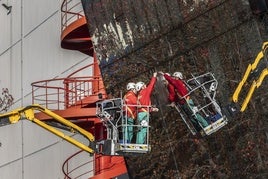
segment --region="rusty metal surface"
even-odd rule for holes
[[[179,70],[188,78],[193,74],[200,74],[208,71],[214,73],[219,83],[217,98],[222,106],[230,103],[229,99],[241,78],[248,64],[252,62],[260,49],[263,41],[267,38],[268,19],[266,14],[259,13],[258,9],[251,9],[253,0],[202,0],[196,1],[168,0],[96,0],[92,1],[82,0],[95,51],[97,52],[102,73],[106,88],[111,91],[117,96],[120,91],[125,89],[126,83],[130,81],[141,81],[148,82],[154,71],[162,71],[172,73]],[[249,115],[238,116],[245,121],[252,118],[248,124],[236,122],[236,129],[230,128],[216,137],[209,139],[215,142],[203,141],[195,145],[181,125],[177,116],[168,109],[165,113],[155,116],[156,120],[171,119],[181,128],[171,123],[165,124],[160,122],[152,124],[152,142],[157,148],[151,155],[146,157],[148,169],[143,171],[142,162],[129,159],[130,167],[136,177],[155,176],[167,177],[174,176],[178,170],[187,178],[198,177],[198,170],[201,174],[202,167],[206,167],[204,160],[208,162],[215,161],[222,170],[214,177],[241,177],[241,171],[246,170],[255,170],[245,163],[242,154],[236,151],[236,147],[252,140],[248,132],[255,127],[262,128],[260,133],[253,133],[260,137],[259,146],[265,139],[262,126],[267,126],[252,119],[264,119],[267,114],[265,101],[268,97],[264,83],[264,88],[257,93],[253,103],[249,110]],[[174,162],[172,149],[162,136],[169,136],[161,130],[164,126],[172,134],[169,138],[175,150],[176,159]],[[230,147],[235,155],[228,158]],[[197,151],[205,155],[205,159],[198,156]],[[163,159],[164,164],[158,163],[159,158]],[[212,177],[205,174],[205,169],[202,176]],[[178,166],[174,168],[177,159]],[[159,89],[154,91],[159,94]],[[259,97],[264,90],[264,95]],[[259,100],[263,104],[257,104]],[[233,142],[228,142],[231,138]],[[238,166],[241,170],[236,170]],[[157,167],[153,164],[157,163]]]
[[[241,0],[237,1],[224,0],[211,1],[203,2],[198,5],[188,4],[178,1],[171,0],[167,1],[162,0],[152,1],[124,1],[120,0],[116,1],[107,0],[105,1],[90,1],[84,3],[87,19],[95,50],[97,53],[100,61],[100,65],[106,86],[109,88],[116,88],[126,84],[130,80],[135,80],[146,74],[144,78],[148,78],[148,73],[156,69],[174,72],[172,71],[180,70],[186,73],[190,72],[197,73],[208,71],[218,72],[223,70],[227,63],[232,63],[228,71],[239,68],[237,66],[240,60],[247,60],[253,57],[254,53],[257,49],[254,44],[259,47],[262,40],[259,34],[258,28],[254,28],[254,22],[249,5]],[[236,50],[238,45],[241,52],[238,58]],[[226,56],[231,59],[226,62]]]

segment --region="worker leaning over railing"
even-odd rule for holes
[[[151,107],[153,108],[143,107],[146,106],[151,106],[151,96],[156,80],[157,73],[155,72],[152,77],[148,86],[143,82],[140,82],[136,83],[136,89],[138,93],[138,105],[140,105],[140,107],[138,107],[138,122],[142,125],[144,126],[137,132],[136,143],[139,144],[144,144],[147,132],[149,119],[149,113],[152,112],[157,112],[158,110],[158,108]]]
[[[190,117],[191,121],[196,129],[198,131],[199,131],[203,128],[207,127],[209,125],[207,121],[198,113],[194,112],[195,110],[194,108],[195,106],[193,101],[188,94],[189,93],[187,88],[182,79],[181,80],[182,74],[179,72],[175,72],[172,77],[168,75],[163,73],[164,72],[158,72],[164,76],[164,77],[168,82],[169,83],[174,86],[175,92],[177,95],[179,100],[178,102],[182,107],[182,108],[189,117]],[[193,111],[194,113],[196,115],[193,115]],[[200,123],[201,127],[199,125]]]

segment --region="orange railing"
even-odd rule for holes
[[[61,6],[61,31],[62,31],[69,25],[73,22],[83,17],[84,17],[84,13],[82,5],[81,0],[63,0],[63,2]]]
[[[69,179],[84,178],[88,178],[94,174],[94,170],[93,163],[94,162],[93,157],[86,157],[83,155],[89,155],[87,154],[81,150],[80,150],[66,159],[64,163],[63,162],[62,170],[65,176],[64,179]],[[78,161],[80,162],[78,166],[77,162],[76,164],[72,164],[72,162],[76,162]],[[72,161],[72,160],[75,156],[75,161]],[[81,160],[78,160],[79,159]]]
[[[73,106],[77,105],[75,104],[83,105],[83,98],[90,96],[98,94],[93,94],[93,90],[92,85],[95,81],[99,81],[99,77],[85,76],[81,77],[62,78],[47,80],[40,81],[32,83],[32,104],[39,104],[46,107],[46,108],[56,110],[61,110]]]
[[[97,93],[101,90],[102,86],[98,85],[102,80],[100,76],[84,76],[80,77],[75,75],[84,70],[93,71],[93,66],[96,64],[94,63],[81,68],[70,75],[66,78],[61,78],[45,80],[39,81],[32,83],[32,104],[39,104],[49,109],[54,110],[62,110],[73,106],[86,104],[83,101],[86,97],[91,96],[98,95]]]
[[[99,94],[94,94],[93,87],[93,83],[98,82],[100,79],[96,77],[77,77],[75,78],[66,78],[64,81],[65,89],[65,104],[66,108],[73,106],[79,103],[79,105],[83,105],[83,101],[82,101],[85,97],[97,95]]]

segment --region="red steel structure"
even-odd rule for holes
[[[68,120],[89,131],[93,134],[96,140],[105,139],[106,133],[105,128],[100,120],[96,116],[96,102],[100,100],[99,96],[101,93],[104,100],[107,96],[98,64],[98,60],[95,54],[88,29],[86,20],[83,14],[81,2],[70,0],[63,0],[61,8],[62,15],[61,42],[61,48],[72,50],[77,50],[94,58],[94,62],[74,72],[65,78],[61,78],[39,81],[32,83],[32,103],[42,105]],[[83,151],[80,151],[67,158],[62,167],[62,169],[66,179],[71,178],[85,177],[92,173],[90,169],[86,172],[82,173],[77,176],[72,176],[75,170],[79,170],[80,167],[89,163],[92,163],[94,167],[94,175],[92,178],[96,179],[101,178],[113,178],[122,175],[127,174],[127,170],[124,158],[123,156],[104,156],[100,154],[94,154],[94,160],[89,159],[86,163],[81,163],[81,165],[74,168],[69,168],[69,162],[79,155]],[[92,70],[92,76],[77,76],[77,73],[84,70]],[[51,120],[51,118],[41,113],[35,115],[41,120]]]

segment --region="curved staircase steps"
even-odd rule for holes
[[[93,45],[90,36],[89,31],[87,25],[86,18],[84,17],[81,18],[73,22],[64,29],[61,36],[61,47],[65,49],[73,50],[77,50],[88,55],[93,56]]]

